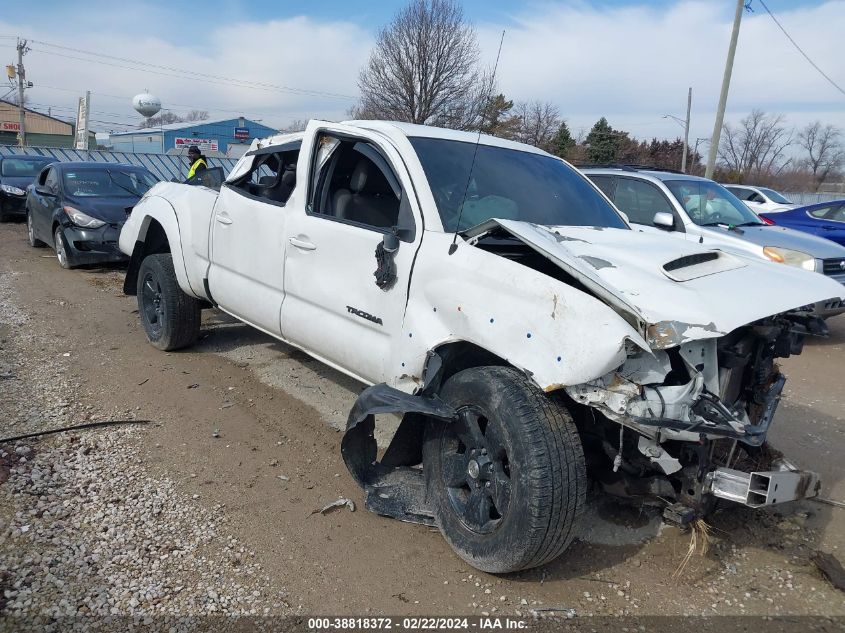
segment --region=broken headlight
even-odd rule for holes
[[[63,209],[68,216],[75,225],[84,228],[98,228],[104,226],[106,223],[101,220],[94,218],[71,206],[64,206]]]

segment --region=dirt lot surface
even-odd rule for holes
[[[28,248],[23,224],[2,224],[0,230],[0,430],[3,437],[97,420],[146,420],[152,423],[59,434],[0,445],[0,622],[84,614],[188,617],[211,613],[296,614],[528,614],[532,608],[556,607],[571,615],[845,615],[845,595],[822,578],[809,556],[819,548],[845,561],[845,509],[807,501],[773,511],[723,510],[711,519],[710,549],[673,576],[687,551],[690,535],[662,525],[647,509],[631,509],[594,496],[582,536],[561,558],[544,568],[501,577],[476,572],[454,555],[436,530],[379,517],[363,509],[362,495],[341,461],[339,447],[345,416],[362,386],[301,353],[215,311],[205,311],[200,345],[183,353],[160,353],[147,343],[138,319],[135,298],[123,296],[121,268],[60,269],[50,250]],[[824,497],[845,501],[842,460],[845,455],[845,317],[830,321],[830,338],[808,342],[803,355],[782,362],[789,381],[770,439],[799,465],[821,472]],[[322,515],[313,511],[340,497],[351,497],[357,506]]]

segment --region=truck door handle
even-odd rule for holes
[[[297,238],[292,237],[288,239],[292,245],[300,249],[305,250],[311,251],[316,250],[317,246],[315,244],[297,239]]]
[[[226,214],[217,214],[216,217],[216,221],[222,224],[227,225],[231,225],[233,222],[231,218]]]

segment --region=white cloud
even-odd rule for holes
[[[357,95],[356,78],[372,47],[372,35],[350,22],[317,22],[306,17],[260,22],[231,22],[217,29],[202,25],[186,30],[186,35],[178,44],[148,33],[158,33],[154,25],[134,29],[132,23],[139,14],[137,6],[112,17],[108,25],[88,31],[85,39],[73,35],[75,28],[0,23],[0,33],[20,33],[49,43],[196,72],[248,81],[353,96]],[[146,88],[161,99],[164,107],[183,113],[192,108],[209,109],[211,118],[224,118],[242,113],[251,118],[262,118],[267,124],[281,126],[293,119],[312,116],[341,119],[355,100],[283,92],[272,88],[250,89],[222,80],[195,80],[171,76],[175,73],[155,67],[146,72],[124,68],[125,62],[101,58],[95,61],[83,61],[87,56],[77,52],[53,48],[33,40],[31,52],[25,57],[28,77],[36,86],[27,93],[32,104],[59,106],[54,112],[71,117],[76,98],[89,88],[92,92],[92,109],[99,128],[107,127],[106,121],[133,122],[140,120],[127,98],[115,99],[111,96],[130,97]],[[162,13],[153,9],[156,21]]]
[[[682,129],[662,114],[684,115],[687,86],[694,86],[691,138],[710,137],[733,15],[729,2],[693,1],[655,5],[644,2],[639,6],[607,8],[586,2],[523,4],[510,16],[499,69],[499,86],[511,99],[554,101],[575,131],[589,128],[601,116],[607,116],[611,124],[641,138],[678,136]],[[251,22],[238,17],[236,8],[221,16],[197,15],[185,8],[139,3],[116,5],[98,0],[36,13],[25,24],[0,23],[0,34],[22,34],[53,43],[204,73],[355,96],[358,71],[365,62],[380,24],[361,26],[342,15],[330,22],[305,17]],[[93,110],[100,120],[138,121],[127,100],[104,95],[127,97],[147,88],[180,113],[192,107],[209,110],[214,119],[242,113],[277,126],[307,116],[342,119],[352,101],[265,91],[150,74],[46,54],[51,49],[36,43],[26,59],[29,78],[37,85],[30,93],[31,102],[69,108],[58,112],[72,116],[76,98],[88,88],[94,92]],[[816,118],[845,127],[845,98],[819,76],[790,44],[756,2],[757,13],[744,15],[728,105],[728,121],[736,121],[756,107],[786,115],[789,124],[801,125]],[[777,13],[781,21],[803,48],[831,77],[845,85],[845,59],[841,54],[841,35],[845,30],[845,0],[838,0]],[[477,24],[485,59],[492,62],[503,26],[495,23]],[[0,40],[9,59],[14,55],[10,40]],[[75,52],[52,51],[82,57]]]
[[[662,114],[685,115],[687,87],[693,86],[693,109],[691,136],[710,137],[733,19],[730,3],[683,2],[667,7],[656,5],[606,9],[582,3],[536,5],[513,16],[514,25],[508,26],[498,71],[500,87],[510,98],[552,100],[575,129],[588,128],[603,114],[614,127],[625,129],[639,137],[680,135],[683,129]],[[789,123],[800,125],[817,118],[845,127],[845,97],[831,86],[800,55],[756,2],[757,13],[743,15],[728,104],[728,120],[736,121],[754,108],[786,114]],[[828,74],[845,86],[845,62],[841,53],[841,35],[845,27],[845,2],[836,1],[779,13],[779,19],[793,37]],[[482,24],[478,27],[486,58],[494,59],[502,27],[495,24]]]

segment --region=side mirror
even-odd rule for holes
[[[656,212],[653,218],[653,225],[658,228],[669,231],[674,230],[674,218],[672,214],[667,212]]]
[[[400,243],[399,239],[395,231],[390,232],[385,234],[383,238],[383,247],[385,252],[391,254],[395,253],[399,249]]]
[[[35,185],[34,190],[37,194],[48,197],[56,197],[55,193],[45,185]]]

